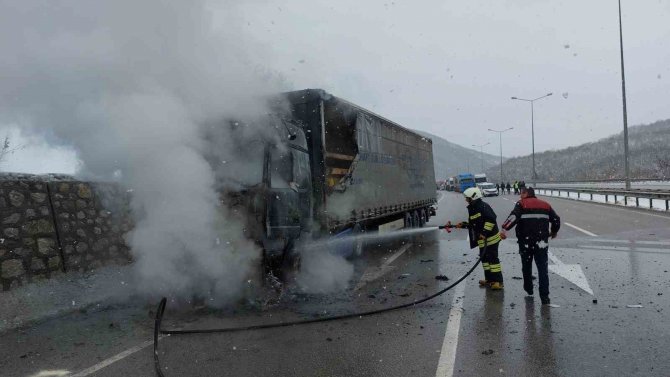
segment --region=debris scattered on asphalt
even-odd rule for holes
[[[434,277],[436,278],[434,279],[443,281],[447,281],[450,279],[445,275],[438,275]]]
[[[517,280],[522,280],[522,277],[514,276],[513,275],[512,279]]]
[[[494,353],[495,352],[491,349],[490,349],[483,351],[482,354],[485,355],[490,355]]]
[[[560,305],[556,304],[548,304],[547,306],[554,308],[560,308]]]
[[[592,301],[595,305],[596,303],[597,305],[598,301],[597,299],[593,299]]]
[[[420,260],[420,263],[424,263],[433,262],[433,259],[427,259],[423,260],[424,259]]]
[[[511,304],[510,302],[510,307],[512,307],[512,308],[516,306],[516,304],[512,302]]]
[[[633,304],[635,305],[628,305],[625,307],[630,308],[643,308],[643,306],[638,304]]]
[[[536,280],[538,278],[536,276],[532,276],[532,280]]]
[[[331,341],[333,341],[333,339],[329,337],[325,339],[330,342]]]
[[[660,292],[656,294],[659,296],[663,295],[663,293],[660,293]]]
[[[410,293],[402,293],[404,294],[399,294],[400,297],[406,297],[410,296]]]
[[[371,295],[368,295],[368,299],[369,298],[373,299],[377,297],[373,294],[369,294]]]

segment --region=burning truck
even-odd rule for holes
[[[435,212],[436,194],[431,140],[354,104],[319,89],[308,89],[281,94],[284,110],[270,122],[275,131],[271,136],[233,144],[248,162],[249,177],[234,190],[226,190],[223,201],[235,211],[244,214],[246,236],[256,241],[263,249],[265,268],[286,267],[298,260],[299,251],[295,246],[300,241],[333,237],[341,238],[369,231],[385,232],[407,227],[422,227]],[[350,243],[339,243],[337,253],[353,255],[362,252],[362,242],[353,237]],[[237,122],[230,127],[242,127]]]

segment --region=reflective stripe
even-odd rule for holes
[[[484,227],[485,230],[489,230],[489,231],[493,229],[495,225],[495,223],[487,222],[485,222]]]
[[[486,239],[486,243],[488,243],[488,245],[493,245],[501,241],[500,233],[497,233],[496,235],[489,237]],[[481,249],[482,248],[485,246],[485,241],[480,239],[478,241],[478,245]]]
[[[491,264],[490,271],[493,272],[501,272],[502,270],[501,264]]]
[[[473,220],[477,218],[481,217],[481,213],[478,213],[469,217],[470,220]]]
[[[544,218],[549,219],[549,215],[547,214],[522,214],[521,217],[522,219],[529,218]]]

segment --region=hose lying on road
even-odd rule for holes
[[[415,306],[438,297],[451,289],[460,283],[470,275],[481,261],[488,249],[486,244],[479,257],[472,267],[460,278],[450,285],[429,296],[407,303],[389,307],[356,313],[352,313],[327,317],[275,323],[237,327],[221,328],[173,330],[167,329],[162,329],[161,325],[167,302],[166,297],[162,298],[158,306],[155,318],[154,335],[154,365],[157,376],[161,377],[165,377],[162,371],[158,354],[158,346],[159,334],[168,335],[202,334],[236,332],[274,328],[293,326],[347,319],[364,317]]]

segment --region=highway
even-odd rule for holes
[[[600,376],[667,376],[670,365],[666,350],[670,347],[670,327],[666,325],[670,306],[670,216],[659,213],[553,198],[548,200],[564,223],[557,239],[550,242],[552,257],[550,278],[552,307],[540,305],[539,296],[529,300],[522,288],[520,261],[514,239],[503,241],[500,251],[505,281],[505,290],[497,293],[478,286],[477,282],[483,275],[480,267],[452,291],[414,308],[350,320],[230,334],[191,335],[163,337],[159,352],[166,376]],[[419,235],[375,241],[366,246],[363,256],[353,261],[356,272],[346,291],[329,295],[304,294],[297,291],[288,292],[279,305],[260,311],[244,306],[221,311],[167,307],[165,328],[201,328],[272,322],[373,309],[414,300],[439,290],[463,274],[476,260],[477,251],[469,249],[466,232],[455,230],[451,233],[433,230]],[[89,311],[82,311],[0,334],[0,376],[154,376],[151,344],[154,303],[135,299]],[[440,192],[439,210],[428,226],[466,219],[465,202],[460,194]],[[519,197],[507,195],[486,199],[497,213],[501,224]],[[434,279],[440,273],[450,277],[449,283]]]

